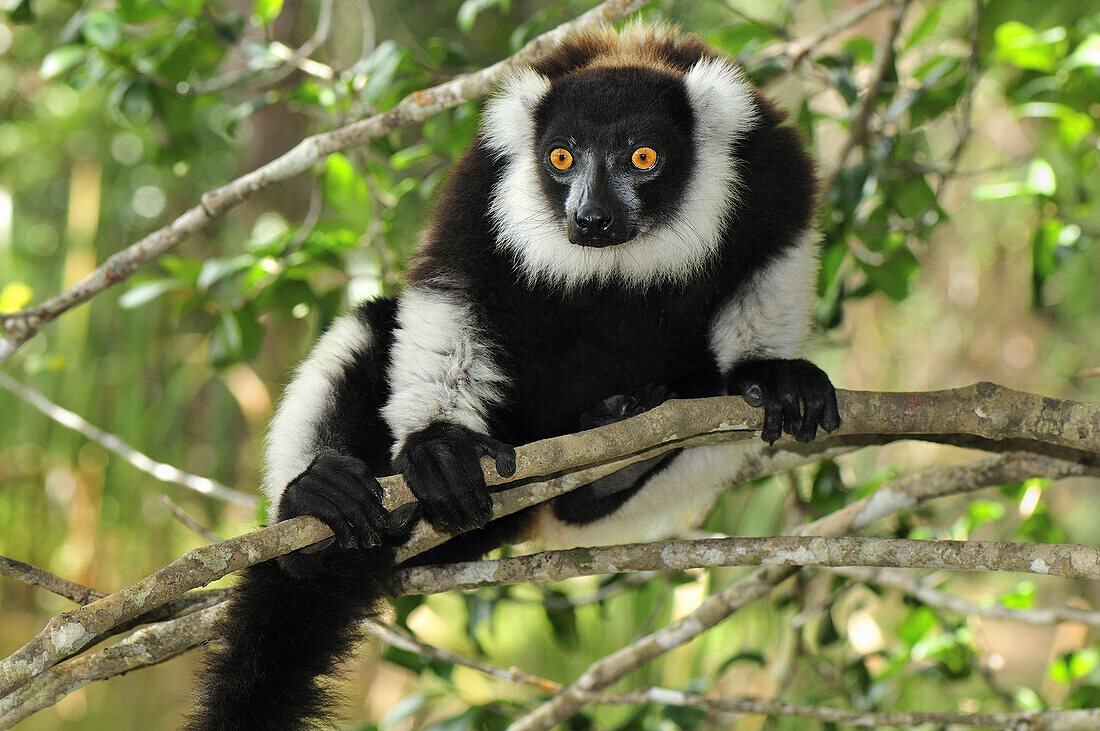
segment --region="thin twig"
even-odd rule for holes
[[[263,76],[264,85],[270,87],[280,82],[301,66],[302,61],[306,60],[319,46],[327,41],[330,31],[333,0],[321,0],[317,23],[313,34],[305,43],[286,57],[280,59],[278,66],[260,69],[244,69],[228,73],[215,78],[196,82],[177,89],[180,93],[200,95],[217,93],[226,89],[248,84]]]
[[[166,496],[162,495],[161,502],[177,520],[190,529],[212,542],[219,542],[223,539],[214,532],[187,513],[179,506]]]
[[[1012,713],[973,713],[926,711],[858,711],[805,705],[773,700],[733,699],[714,699],[662,688],[650,688],[645,690],[621,694],[588,694],[584,696],[586,703],[638,706],[649,704],[667,705],[730,713],[738,715],[760,715],[770,717],[792,717],[805,718],[831,724],[844,724],[874,728],[958,725],[1036,731],[1041,729],[1082,730],[1096,729],[1100,723],[1100,709],[1027,711]]]
[[[892,568],[852,568],[834,569],[835,573],[850,577],[864,584],[878,584],[894,588],[932,607],[973,616],[1033,625],[1049,625],[1068,622],[1074,622],[1100,628],[1100,611],[1079,608],[1066,605],[1055,607],[1022,609],[1012,608],[999,604],[981,604],[947,594],[899,570]]]
[[[254,510],[259,501],[253,496],[228,487],[214,480],[189,473],[171,465],[157,461],[134,448],[115,435],[100,429],[83,418],[53,402],[40,393],[20,383],[0,370],[0,386],[30,405],[49,418],[95,442],[110,452],[120,457],[138,469],[162,481],[178,485],[207,496],[223,499]]]
[[[108,595],[105,593],[59,576],[48,571],[4,556],[0,556],[0,575],[6,576],[19,582],[42,588],[72,601],[80,605],[84,605]]]
[[[460,655],[417,640],[393,625],[372,621],[363,623],[366,631],[384,643],[427,658],[470,668],[495,678],[532,687],[544,692],[556,692],[563,688],[560,684],[514,668],[504,669],[479,660]]]
[[[910,0],[891,0],[894,4],[888,31],[876,47],[874,64],[870,83],[862,98],[850,125],[848,134],[840,149],[830,173],[825,177],[821,187],[823,191],[831,190],[842,172],[851,152],[865,140],[868,130],[870,120],[883,89],[884,83],[894,63],[895,57],[895,43],[900,32],[905,13]]]
[[[851,28],[873,13],[895,0],[867,0],[837,18],[832,22],[827,24],[806,38],[785,44],[779,48],[779,54],[789,57],[788,70],[792,69],[805,59],[820,45],[831,38]]]

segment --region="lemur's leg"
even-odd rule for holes
[[[762,445],[741,443],[676,450],[630,466],[562,496],[535,510],[524,536],[538,547],[547,549],[659,540],[678,534],[697,525],[743,463],[742,456],[759,450]],[[582,418],[582,427],[588,428],[621,420],[644,412],[674,395],[667,388],[648,386],[639,393],[612,397]]]

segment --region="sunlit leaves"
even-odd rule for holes
[[[267,25],[281,13],[283,6],[283,0],[254,0],[252,8],[252,18],[254,22],[260,25]]]

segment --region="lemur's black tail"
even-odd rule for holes
[[[245,570],[219,628],[224,645],[209,653],[199,689],[197,706],[185,727],[191,731],[242,731],[265,729],[293,730],[313,727],[319,721],[330,719],[336,708],[325,678],[354,647],[361,621],[371,615],[381,599],[392,595],[390,584],[393,574],[392,550],[376,548],[368,550],[333,551],[320,571],[309,578],[294,578],[272,561]]]

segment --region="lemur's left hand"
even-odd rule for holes
[[[765,408],[765,417],[761,437],[771,445],[785,432],[804,444],[815,439],[818,425],[829,432],[835,431],[840,424],[835,390],[828,377],[820,368],[806,360],[767,359],[746,361],[734,367],[728,378],[729,393],[743,396],[750,405]]]
[[[408,436],[394,463],[416,498],[424,517],[436,528],[449,533],[459,533],[484,526],[490,518],[492,503],[480,464],[480,457],[489,456],[495,460],[498,473],[507,478],[515,473],[516,459],[514,448],[494,438],[454,423],[436,422]]]

